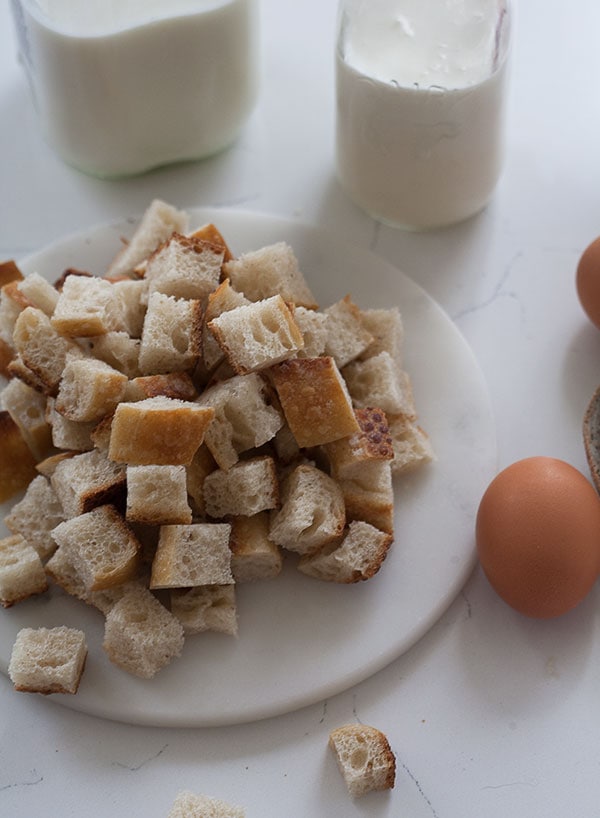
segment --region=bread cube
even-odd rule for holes
[[[356,434],[330,443],[324,447],[330,464],[332,474],[336,479],[360,476],[360,472],[364,464],[374,461],[392,460],[394,453],[392,441],[386,416],[380,409],[372,407],[357,409],[355,413],[360,429]]]
[[[191,238],[208,242],[219,249],[223,252],[224,261],[228,261],[232,259],[233,255],[225,239],[219,229],[211,222],[202,225],[194,230],[189,234]]]
[[[197,398],[197,390],[189,374],[185,372],[170,373],[135,377],[128,384],[125,395],[125,401],[137,401],[152,397],[163,396],[180,400],[192,401]]]
[[[303,464],[296,467],[283,481],[281,508],[271,514],[269,536],[272,541],[288,550],[303,554],[313,552],[325,544],[341,536],[346,522],[346,516],[343,496],[340,487],[329,475],[310,464]]]
[[[159,374],[178,371],[193,370],[201,353],[202,315],[201,303],[197,300],[178,299],[155,291],[149,298],[148,308],[144,319],[139,356],[139,366],[142,374]]]
[[[186,476],[188,497],[188,501],[191,505],[194,516],[204,518],[205,516],[204,492],[203,487],[206,476],[218,467],[207,446],[204,443],[196,452],[190,464],[186,466]]]
[[[94,591],[112,587],[130,579],[137,573],[140,565],[140,544],[129,526],[113,506],[103,505],[79,516],[62,522],[52,530],[52,535],[60,549],[66,550],[75,568],[81,577],[87,591]]]
[[[69,549],[57,548],[55,552],[45,564],[45,572],[48,578],[66,593],[77,598],[86,603],[90,603],[92,594],[98,592],[91,592],[86,588],[86,584],[81,573],[75,564],[74,555]]]
[[[329,316],[325,313],[299,306],[294,309],[294,318],[300,330],[303,337],[304,346],[298,353],[298,357],[318,357],[325,354],[325,350],[328,336],[328,328]]]
[[[374,339],[370,332],[362,324],[360,311],[348,295],[345,298],[327,308],[324,312],[328,316],[327,331],[327,338],[325,346],[325,354],[333,357],[340,369],[355,359],[368,348]]]
[[[385,351],[363,361],[354,361],[344,368],[342,372],[355,407],[362,408],[369,406],[375,406],[390,414],[401,414],[411,418],[416,418],[416,412],[410,379],[407,373],[399,369],[389,353]]]
[[[93,356],[129,378],[136,378],[139,374],[139,363],[140,341],[135,338],[131,338],[125,331],[111,331],[104,334],[90,339],[90,351]]]
[[[46,591],[47,587],[46,577],[42,563],[38,553],[19,533],[0,540],[0,605],[6,608],[29,597]]]
[[[238,628],[235,592],[235,587],[232,583],[221,585],[206,585],[184,589],[172,590],[171,595],[171,612],[181,621],[185,634],[193,634],[208,631],[213,631],[237,636]]]
[[[363,326],[373,337],[373,341],[359,357],[363,359],[375,356],[384,351],[391,356],[398,369],[402,369],[403,359],[404,327],[400,310],[396,307],[384,309],[360,309],[360,320]]]
[[[104,279],[94,276],[71,274],[65,278],[51,321],[52,325],[58,333],[64,336],[77,337],[86,337],[99,335],[114,329],[120,329],[119,316],[112,284]]]
[[[87,655],[87,647],[84,633],[80,630],[63,626],[52,628],[24,628],[19,631],[12,649],[8,672],[16,690],[25,692],[73,694],[77,692],[83,672]]]
[[[124,395],[128,380],[127,376],[100,360],[93,358],[70,357],[65,365],[59,387],[55,405],[56,411],[73,421],[84,422],[97,422],[113,411]]]
[[[205,369],[210,370],[214,368],[223,357],[224,353],[208,327],[209,322],[228,310],[251,303],[242,293],[236,291],[231,285],[229,279],[225,279],[208,297],[204,320],[202,335],[202,358]]]
[[[46,396],[14,377],[4,388],[2,392],[2,404],[16,425],[36,461],[41,460],[48,454],[52,447],[51,429],[46,419]]]
[[[222,313],[208,323],[208,327],[225,353],[230,364],[237,374],[243,374],[264,369],[297,354],[303,348],[303,338],[289,307],[279,294],[247,305],[240,306]]]
[[[192,523],[192,511],[187,501],[186,471],[184,466],[162,465],[127,466],[127,491],[126,518],[128,522],[136,522],[156,525]]]
[[[231,570],[231,552],[229,548],[229,541],[231,526],[226,523],[196,523],[189,525],[169,525],[161,526],[157,550],[152,565],[152,573],[150,583],[151,589],[160,588],[189,587],[213,584],[229,584],[234,582]]]
[[[279,500],[279,484],[274,460],[269,455],[238,462],[228,471],[219,469],[209,474],[204,481],[204,501],[207,515],[217,519],[230,515],[239,516],[251,516],[261,511],[268,510],[277,507]]]
[[[333,752],[351,798],[358,798],[372,791],[392,789],[395,785],[396,761],[386,736],[378,729],[368,725],[357,723],[342,726],[332,731],[329,737],[329,745]]]
[[[68,353],[82,355],[81,350],[74,341],[59,334],[52,325],[49,318],[42,310],[32,307],[27,307],[19,315],[16,321],[13,336],[14,347],[23,363],[27,367],[36,375],[48,394],[55,394],[59,384],[66,362]]]
[[[2,287],[6,284],[13,281],[23,281],[23,274],[15,261],[12,259],[0,262],[0,287]]]
[[[236,583],[270,579],[279,575],[282,569],[283,561],[280,549],[269,537],[269,512],[264,511],[251,516],[239,516],[231,518],[231,527],[230,548],[232,553],[231,562],[232,572]]]
[[[224,274],[229,277],[234,288],[242,292],[252,301],[259,301],[278,294],[285,300],[296,305],[314,309],[318,305],[300,269],[298,260],[289,244],[282,241],[244,254],[224,264]]]
[[[25,488],[36,475],[36,461],[19,428],[7,411],[0,411],[0,502],[3,503]]]
[[[74,452],[90,451],[94,446],[92,434],[97,425],[96,421],[84,422],[71,420],[55,410],[55,399],[49,397],[46,407],[46,418],[51,427],[52,443],[57,448]]]
[[[365,521],[385,532],[392,534],[394,529],[394,501],[391,466],[390,461],[380,461],[375,460],[363,463],[352,476],[336,480],[342,493],[348,520],[360,520]]]
[[[149,293],[158,292],[179,298],[204,300],[218,286],[221,274],[221,266],[224,256],[224,250],[200,239],[175,232],[149,257],[144,277],[149,284]]]
[[[37,272],[33,272],[23,277],[17,285],[17,288],[34,307],[40,310],[48,317],[52,316],[54,312],[59,298],[59,294],[58,290]]]
[[[112,461],[134,465],[188,465],[204,439],[207,427],[215,415],[214,408],[201,406],[196,403],[159,396],[135,402],[123,402],[118,405],[112,420],[108,456]]]
[[[215,410],[214,418],[206,431],[205,442],[219,466],[227,470],[237,462],[241,453],[261,446],[272,439],[283,424],[283,417],[268,401],[266,382],[256,372],[219,382],[205,390],[198,400],[199,405],[211,407]]]
[[[12,376],[9,367],[16,357],[16,352],[13,346],[3,339],[0,334],[0,375],[7,379]]]
[[[370,579],[378,572],[386,557],[393,539],[392,535],[382,531],[363,521],[352,521],[340,540],[331,542],[315,553],[302,556],[298,564],[298,569],[308,576],[325,581],[348,584]]]
[[[106,617],[103,647],[111,661],[125,671],[141,678],[151,678],[160,670],[181,654],[184,642],[184,630],[178,619],[160,603],[147,588],[137,588],[129,591],[112,607]]]
[[[144,279],[131,279],[125,278],[112,283],[116,317],[117,315],[116,325],[132,339],[139,339],[142,331],[148,297],[148,282]]]
[[[62,506],[66,518],[68,519],[90,511],[97,506],[109,503],[119,503],[124,496],[126,484],[126,473],[123,465],[110,461],[104,452],[94,449],[59,461],[50,478],[51,484]]]
[[[244,818],[246,812],[240,807],[232,805],[219,799],[209,797],[202,795],[198,795],[188,791],[183,791],[178,794],[168,815],[167,818]]]
[[[56,544],[50,533],[58,524],[64,520],[64,513],[60,502],[48,479],[41,475],[37,475],[30,483],[23,498],[13,506],[8,515],[4,520],[7,527],[13,534],[20,534],[26,539],[28,544],[34,548],[42,560],[47,560],[56,549]]]
[[[391,463],[392,473],[396,474],[405,473],[435,459],[435,453],[431,442],[425,431],[420,427],[416,421],[401,415],[389,415],[388,420],[393,450],[393,459]]]
[[[353,434],[360,430],[345,383],[333,358],[328,356],[314,358],[292,359],[273,367],[271,374],[288,424],[298,444],[301,448],[321,445]]]

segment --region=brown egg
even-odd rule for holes
[[[582,473],[564,461],[548,457],[531,457],[512,464],[497,475],[485,492],[479,506],[476,523],[476,544],[481,565],[491,585],[503,600],[516,610],[530,617],[548,618],[560,615],[570,610],[583,600],[594,584],[600,568],[600,498],[591,484]]]
[[[600,236],[586,248],[581,257],[576,271],[576,289],[581,304],[589,319],[600,329]]]

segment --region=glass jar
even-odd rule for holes
[[[506,96],[506,72],[511,26],[510,0],[443,0],[433,3],[416,0],[341,0],[339,7],[336,58],[336,141],[337,175],[342,186],[355,203],[382,222],[409,229],[427,229],[459,222],[480,211],[490,199],[503,167]]]
[[[66,162],[90,174],[114,178],[139,173],[166,163],[205,157],[226,147],[235,139],[255,104],[258,86],[257,0],[68,0],[11,0],[21,60],[27,74],[44,138]]]

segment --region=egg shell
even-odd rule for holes
[[[537,618],[550,618],[564,614],[582,601],[595,583],[600,567],[600,499],[595,489],[582,473],[564,461],[549,457],[531,457],[513,463],[497,475],[488,487],[481,500],[476,518],[476,544],[480,563],[491,585],[503,600],[522,614]]]
[[[576,288],[580,303],[588,317],[596,326],[600,329],[600,237],[598,237],[584,251],[579,261],[576,274]]]

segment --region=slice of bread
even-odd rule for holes
[[[36,475],[36,460],[17,425],[7,411],[0,411],[0,502],[4,503],[26,488]]]
[[[288,424],[298,444],[301,448],[321,445],[357,433],[360,428],[356,419],[349,394],[343,379],[333,358],[329,356],[288,360],[272,368],[271,375]]]
[[[14,534],[21,534],[44,561],[48,559],[56,549],[56,544],[50,533],[64,518],[64,513],[55,491],[46,477],[38,475],[30,483],[23,498],[13,506],[4,521],[8,529]]]
[[[264,369],[296,355],[303,346],[303,338],[289,307],[280,295],[275,295],[269,298],[223,312],[208,323],[208,327],[225,353],[230,364],[237,374],[243,374]]]
[[[184,589],[172,590],[171,595],[171,611],[179,620],[182,624],[186,634],[194,634],[209,631],[213,631],[237,637],[238,629],[235,589],[233,583],[223,585],[206,585]]]
[[[143,465],[143,466],[127,466],[127,488],[126,517],[127,521],[156,525],[179,524],[188,524],[192,522],[192,511],[187,501],[187,491],[186,470],[183,465]]]
[[[259,301],[278,294],[285,300],[299,306],[315,309],[318,305],[300,269],[298,260],[292,248],[286,242],[278,242],[244,254],[224,264],[224,274],[229,277],[234,288],[242,293],[252,301]]]
[[[66,550],[75,568],[82,579],[87,591],[101,590],[115,586],[132,579],[137,573],[140,567],[140,544],[132,530],[113,506],[103,505],[79,516],[62,522],[52,530],[52,536],[60,548]]]
[[[204,501],[207,515],[217,520],[230,516],[251,516],[259,512],[277,507],[279,500],[279,485],[275,461],[269,456],[260,456],[236,463],[229,471],[218,469],[210,473],[204,481]]]
[[[159,199],[154,199],[144,213],[133,235],[109,265],[106,276],[115,277],[125,275],[132,275],[136,266],[146,260],[155,249],[175,231],[186,233],[189,228],[189,218],[187,212],[178,210],[171,205]]]
[[[204,391],[197,401],[200,405],[211,407],[215,410],[214,418],[206,431],[205,442],[219,466],[226,470],[237,462],[240,454],[253,448],[258,448],[272,439],[283,424],[283,417],[269,401],[267,385],[258,373],[251,373],[247,375],[239,375],[215,384]]]
[[[152,565],[150,589],[167,588],[183,588],[203,585],[230,584],[235,581],[231,572],[231,552],[228,545],[232,526],[226,523],[198,523],[189,525],[165,525],[161,527],[157,550]]]
[[[374,339],[370,332],[365,327],[361,321],[361,312],[348,295],[345,298],[330,306],[324,311],[328,318],[326,326],[327,334],[325,349],[325,354],[332,356],[340,369],[361,355],[372,343]]]
[[[98,422],[104,417],[112,413],[119,402],[123,399],[128,381],[127,375],[118,371],[103,361],[86,357],[69,357],[64,367],[56,399],[55,410],[70,420],[80,422]]]
[[[370,579],[378,572],[386,557],[393,539],[392,535],[385,533],[363,521],[354,521],[349,524],[343,537],[325,546],[315,554],[303,556],[298,563],[298,569],[306,575],[325,581],[348,584]]]
[[[123,465],[110,461],[104,452],[95,449],[66,458],[58,462],[50,478],[51,484],[63,509],[66,518],[69,519],[90,511],[96,507],[109,503],[121,505],[124,498],[126,486],[126,471]]]
[[[202,309],[200,300],[180,299],[154,291],[149,300],[148,307],[144,320],[139,353],[139,366],[142,374],[154,375],[180,371],[193,371],[198,361],[201,351],[202,325]]]
[[[160,670],[181,654],[184,643],[184,634],[183,627],[177,618],[146,588],[135,588],[126,593],[111,609],[106,617],[103,647],[111,662],[130,674],[143,678],[152,678]]]
[[[80,630],[62,626],[53,628],[24,628],[19,631],[12,649],[8,672],[16,690],[25,692],[73,694],[77,692],[84,669],[87,653],[85,634]]]
[[[224,253],[223,249],[206,241],[175,232],[149,257],[145,272],[145,278],[149,286],[149,293],[158,292],[179,298],[204,300],[219,284]]]
[[[0,605],[7,608],[32,596],[45,592],[48,587],[43,565],[38,552],[19,534],[0,539]]]
[[[198,795],[188,791],[182,791],[177,796],[167,817],[168,818],[245,818],[245,812],[241,807],[232,805],[222,800],[202,795]]]
[[[371,791],[392,789],[395,785],[396,765],[395,756],[390,747],[387,737],[378,729],[368,725],[355,723],[342,726],[332,731],[329,737],[329,745],[335,756],[339,768],[351,797],[356,798],[361,797]]]
[[[196,451],[203,442],[207,427],[214,417],[214,409],[191,402],[160,396],[136,402],[123,402],[118,405],[112,420],[108,456],[112,461],[134,465],[189,465]]]
[[[269,513],[265,511],[249,517],[245,516],[231,517],[231,525],[230,548],[232,553],[231,560],[231,569],[236,583],[272,579],[280,574],[283,566],[283,561],[280,549],[269,537]]]
[[[269,530],[269,538],[275,543],[288,550],[301,554],[312,553],[327,543],[339,538],[343,533],[346,521],[344,501],[340,487],[329,475],[310,464],[300,464],[282,482],[281,507],[272,513]]]

